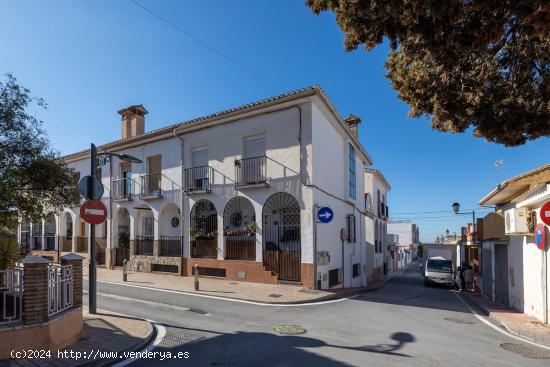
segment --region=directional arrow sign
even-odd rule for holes
[[[334,215],[332,209],[328,207],[320,207],[317,213],[317,219],[322,223],[328,223],[333,219]]]

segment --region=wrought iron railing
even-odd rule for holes
[[[68,236],[63,236],[65,237],[60,237],[61,244],[61,250],[64,252],[71,252],[72,250],[72,237]]]
[[[73,306],[73,274],[72,265],[67,265],[63,266],[55,264],[48,265],[48,315],[51,316],[59,313]]]
[[[140,177],[141,187],[141,196],[147,198],[160,198],[163,196],[162,191],[162,181],[163,175],[160,173],[150,174],[144,175]]]
[[[211,186],[213,182],[213,178],[214,172],[212,167],[206,165],[202,166],[184,169],[184,191],[190,192],[195,191],[204,191],[208,192],[211,190]]]
[[[0,325],[22,322],[23,306],[23,268],[19,267],[14,267],[4,270],[0,270],[0,295],[2,303],[0,311]]]
[[[159,256],[176,257],[181,256],[181,243],[182,236],[169,236],[161,235],[160,241]]]
[[[225,236],[225,259],[254,260],[256,259],[256,237],[254,236],[238,235],[240,236]]]
[[[135,193],[135,181],[131,178],[124,178],[120,179],[112,179],[112,190],[113,200],[132,200]]]
[[[48,251],[52,251],[56,249],[56,238],[55,234],[52,235],[48,234],[44,236],[44,238],[45,244],[44,249]]]
[[[217,258],[218,247],[217,244],[217,237],[199,237],[191,240],[191,257],[196,258]]]
[[[235,161],[235,183],[236,187],[239,187],[253,185],[262,185],[268,183],[267,170],[267,156],[259,156],[257,157],[245,158]]]
[[[140,255],[153,256],[154,252],[154,240],[153,236],[137,236],[135,240],[135,247],[136,255]]]

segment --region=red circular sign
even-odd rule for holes
[[[100,224],[104,222],[107,216],[107,210],[105,206],[101,201],[97,200],[89,200],[84,202],[80,208],[80,215],[82,219],[88,223],[93,224]]]
[[[540,250],[543,250],[545,246],[545,236],[546,236],[545,232],[545,228],[544,224],[538,224],[535,230],[535,239],[537,246]]]
[[[550,201],[547,201],[542,207],[540,211],[540,216],[543,222],[548,225],[550,226]]]

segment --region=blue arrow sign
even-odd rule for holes
[[[540,227],[538,227],[536,231],[535,237],[536,243],[536,244],[540,246],[545,244],[542,243],[543,239],[543,235],[542,228]]]
[[[332,209],[328,207],[320,207],[317,213],[317,219],[322,223],[328,223],[332,220],[334,215]]]

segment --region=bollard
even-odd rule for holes
[[[123,262],[123,281],[126,282],[127,280],[127,259],[124,259]]]
[[[200,265],[196,264],[194,266],[194,287],[195,291],[198,291],[199,289],[199,266]]]

